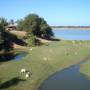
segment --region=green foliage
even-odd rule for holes
[[[18,23],[18,27],[17,25],[18,30],[23,30],[29,32],[27,33],[31,33],[36,36],[39,37],[47,39],[50,39],[53,35],[54,37],[54,35],[51,28],[44,19],[35,14],[31,14],[27,15],[24,19],[25,20],[19,20]]]
[[[4,53],[8,51],[12,50],[13,46],[12,48],[12,43],[9,37],[8,31],[7,33],[5,30],[5,29],[1,23],[0,26],[0,51],[4,51]]]
[[[29,34],[27,38],[28,47],[29,46],[34,46],[39,44],[39,41],[35,38],[37,37],[32,34]]]
[[[3,42],[2,35],[3,28],[0,23],[0,44],[4,43]]]
[[[17,30],[24,31],[24,24],[22,19],[20,20],[18,20],[17,23],[18,27],[17,25]]]
[[[0,52],[4,47],[5,40],[6,38],[4,37],[5,31],[5,26],[9,25],[8,24],[6,19],[2,17],[0,19]]]
[[[9,25],[8,24],[7,20],[3,17],[0,17],[0,21],[1,27],[2,25],[5,29],[5,26]]]
[[[4,42],[3,35],[4,29],[2,25],[0,23],[0,52],[2,50],[2,46]]]
[[[9,23],[10,24],[14,25],[14,20],[12,18]]]

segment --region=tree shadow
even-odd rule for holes
[[[0,54],[0,62],[6,62],[14,59],[15,55],[14,53],[3,53],[5,54]]]
[[[25,41],[19,38],[17,38],[19,37],[9,32],[6,32],[7,36],[8,34],[8,39],[12,42],[22,46],[26,46],[27,44]]]
[[[12,86],[14,86],[20,83],[21,82],[27,81],[23,79],[18,78],[20,77],[15,77],[1,84],[0,85],[0,90],[8,88]]]
[[[56,38],[52,38],[49,40],[54,41],[61,41],[61,39]]]
[[[18,45],[25,46],[27,45],[27,43],[21,39],[17,38],[16,38],[12,41]]]

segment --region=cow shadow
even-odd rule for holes
[[[17,85],[21,82],[27,81],[23,79],[18,78],[20,77],[15,77],[11,79],[0,84],[0,90],[9,88],[9,87]]]

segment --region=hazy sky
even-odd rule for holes
[[[44,18],[45,18],[45,20],[49,23],[47,24],[54,25],[90,25],[90,0],[0,0],[0,16],[6,17],[8,20],[13,19],[15,20],[23,18],[28,14],[31,13],[35,13],[39,15]]]

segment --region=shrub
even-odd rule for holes
[[[36,38],[37,37],[32,34],[30,34],[27,36],[27,40],[26,40],[28,44],[28,46],[33,46],[41,44],[40,43],[38,39]]]

